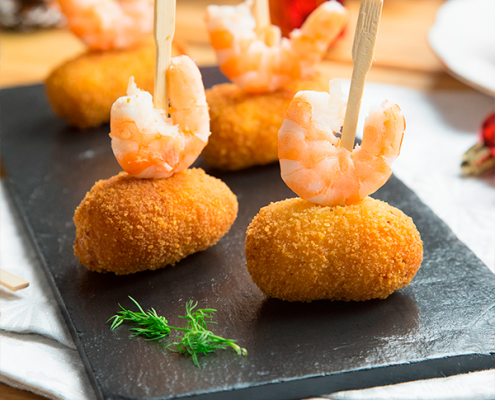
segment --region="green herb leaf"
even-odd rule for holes
[[[136,300],[129,296],[129,297],[138,308],[140,312],[134,312],[126,309],[119,304],[122,311],[117,312],[117,314],[110,318],[107,322],[113,320],[110,330],[113,330],[120,326],[123,322],[131,322],[136,323],[139,327],[129,329],[134,332],[130,337],[143,336],[148,340],[155,340],[160,339],[169,335],[171,330],[165,317],[159,316],[153,308],[145,312],[137,302]]]
[[[129,329],[134,332],[130,337],[143,336],[148,340],[156,340],[168,336],[172,330],[183,331],[183,336],[179,337],[180,341],[171,343],[166,346],[170,351],[191,355],[193,363],[200,369],[198,355],[208,355],[214,352],[218,349],[226,349],[231,346],[239,355],[247,355],[247,350],[237,345],[235,340],[231,339],[226,339],[216,335],[208,329],[208,324],[217,324],[211,319],[216,311],[215,309],[200,309],[194,310],[197,306],[197,302],[189,301],[186,305],[186,315],[178,318],[187,319],[187,323],[185,328],[173,327],[169,325],[165,317],[159,316],[153,308],[145,313],[136,300],[129,296],[137,307],[139,312],[130,311],[119,305],[122,310],[108,320],[107,323],[112,321],[110,329],[114,330],[125,322],[135,323],[139,326]]]
[[[179,342],[171,343],[166,347],[172,351],[184,354],[190,354],[195,365],[199,368],[198,354],[208,355],[214,352],[218,349],[224,349],[231,347],[240,355],[247,355],[247,350],[239,347],[234,339],[226,339],[216,335],[212,332],[208,330],[207,324],[216,322],[206,320],[212,318],[216,310],[212,309],[197,309],[194,313],[193,310],[197,307],[197,302],[189,301],[186,305],[186,315],[180,317],[188,320],[185,331]]]

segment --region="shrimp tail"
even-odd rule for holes
[[[182,170],[188,168],[196,159],[206,145],[210,135],[208,106],[201,74],[196,64],[188,56],[180,56],[172,58],[168,71],[170,85],[170,111],[172,119],[174,125],[178,125],[180,130],[184,135],[184,149],[181,153],[177,170]]]
[[[321,60],[328,47],[338,36],[342,31],[346,24],[348,19],[348,12],[337,0],[332,0],[321,4],[306,20],[300,29],[293,30],[290,35],[292,49],[302,61],[304,72]]]

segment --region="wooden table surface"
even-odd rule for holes
[[[375,53],[375,60],[367,80],[402,85],[427,91],[439,89],[459,89],[472,90],[446,73],[427,43],[427,33],[434,20],[436,12],[445,0],[384,0],[383,13]],[[62,62],[84,51],[84,45],[66,29],[55,29],[28,33],[0,32],[0,88],[32,84],[42,82],[51,70]],[[176,39],[185,45],[188,53],[200,66],[215,65],[215,56],[208,42],[206,30],[202,22],[205,7],[214,0],[179,0],[177,6]],[[352,72],[351,49],[359,5],[359,0],[346,0],[345,4],[351,14],[351,20],[344,34],[330,50],[321,65],[321,70],[331,78],[350,78]],[[4,384],[0,384],[0,400],[32,400],[43,398],[29,392],[18,390]],[[216,0],[215,4],[238,4],[237,0]]]

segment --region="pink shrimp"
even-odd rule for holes
[[[91,49],[98,50],[105,50],[129,47],[141,41],[153,32],[154,0],[58,0],[62,10],[67,18],[70,29],[77,36]]]
[[[128,95],[120,98],[113,104],[111,112],[111,126],[112,149],[121,167],[131,175],[141,178],[164,178],[189,167],[197,158],[207,143],[210,134],[208,108],[200,70],[188,56],[179,56],[172,58],[167,72],[169,81],[171,119],[167,117],[166,111],[154,109],[151,94],[137,88],[132,77],[129,82]]]
[[[392,173],[390,165],[399,155],[405,128],[405,120],[398,106],[387,101],[372,109],[365,123],[362,143],[351,152],[339,146],[339,140],[333,132],[339,132],[344,120],[346,104],[341,91],[339,81],[333,80],[330,84],[330,93],[307,91],[297,92],[286,113],[285,118],[279,132],[278,147],[282,178],[289,187],[302,198],[308,201],[327,206],[355,204],[377,190],[386,183]]]
[[[250,11],[252,0],[247,0],[237,6],[208,6],[206,16],[206,22],[211,44],[216,52],[218,63],[222,72],[236,84],[247,92],[258,92],[273,91],[295,79],[306,77],[312,73],[314,65],[322,58],[330,43],[334,41],[347,22],[348,12],[341,4],[334,0],[323,3],[310,15],[301,28],[291,32],[289,39],[281,37],[280,29],[272,24],[263,32],[255,31],[256,23]]]

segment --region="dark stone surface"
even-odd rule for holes
[[[104,399],[164,399],[192,396],[196,399],[292,399],[346,389],[354,389],[485,369],[494,367],[495,276],[416,196],[394,176],[375,196],[401,209],[414,219],[424,242],[424,263],[411,285],[386,299],[355,303],[320,301],[309,304],[291,303],[265,298],[252,282],[245,267],[244,240],[246,227],[260,208],[274,201],[295,196],[280,179],[278,164],[232,173],[214,171],[200,160],[196,164],[226,182],[239,198],[239,216],[228,234],[215,247],[188,257],[173,267],[126,276],[90,272],[80,265],[72,251],[75,229],[72,220],[74,210],[96,180],[108,178],[121,170],[111,153],[108,125],[83,131],[70,128],[51,112],[42,85],[0,91],[1,111],[2,157],[10,190],[32,238],[99,398]],[[163,349],[172,338],[150,343],[140,339],[129,339],[129,330],[124,327],[112,332],[105,321],[118,310],[118,303],[131,308],[128,294],[138,300],[145,309],[153,307],[174,325],[182,324],[177,315],[183,315],[185,302],[191,299],[198,301],[200,306],[216,308],[218,325],[213,330],[221,335],[235,339],[250,352],[247,357],[240,357],[230,350],[199,359],[203,369],[197,369],[189,359]],[[224,79],[216,69],[203,69],[205,85],[209,86]]]

